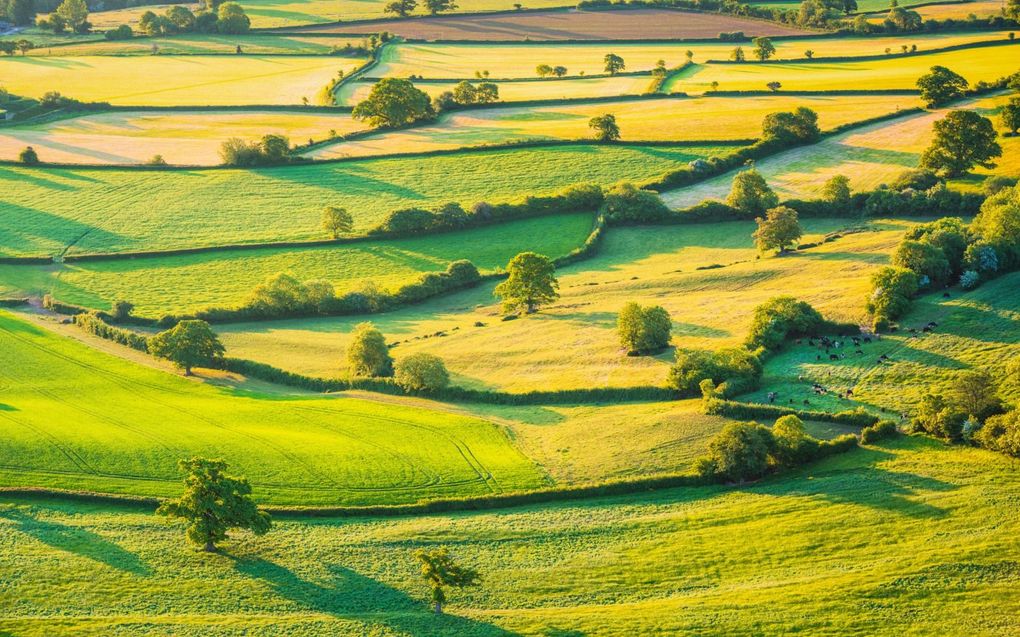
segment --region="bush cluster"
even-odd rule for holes
[[[101,338],[121,344],[142,352],[148,352],[148,338],[143,335],[127,330],[122,329],[109,325],[97,312],[88,312],[75,315],[73,319],[75,325],[87,332]]]

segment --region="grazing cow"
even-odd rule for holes
[[[859,355],[863,355],[864,354],[863,350],[859,349],[857,349],[856,351],[855,349],[855,354]]]
[[[947,298],[946,299],[950,298],[950,294],[948,292],[944,292],[946,293],[943,293],[943,298]]]
[[[802,339],[797,339],[796,342],[797,345],[801,345],[802,343]]]
[[[932,328],[928,326],[926,326],[922,328],[922,332],[925,333],[930,333],[932,330]]]
[[[894,333],[898,331],[898,326],[891,326],[889,331]]]
[[[829,356],[829,360],[832,361],[840,360],[839,359],[839,355],[835,354],[830,354]]]
[[[810,405],[810,401],[808,399],[804,399],[803,404],[806,405]]]
[[[853,395],[853,389],[851,388],[846,391],[846,394],[847,398],[851,398]]]
[[[916,334],[917,332],[916,328],[909,328],[908,331],[912,334]]]
[[[863,342],[866,344],[870,344],[871,342],[871,338],[869,337],[864,337]]]
[[[815,346],[815,342],[813,340],[809,340],[808,345],[809,343],[809,346],[813,347]]]
[[[821,355],[816,355],[816,361],[821,361]]]

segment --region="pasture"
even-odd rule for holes
[[[546,482],[540,470],[512,446],[502,429],[477,418],[350,398],[266,395],[197,383],[103,353],[4,313],[0,315],[0,341],[3,358],[3,407],[0,418],[5,443],[0,450],[0,475],[5,486],[44,486],[67,489],[168,496],[179,490],[176,460],[190,456],[223,457],[251,479],[262,502],[298,504],[410,502],[439,495],[468,495],[538,487]]]
[[[478,109],[444,115],[435,123],[406,130],[382,132],[374,135],[317,147],[303,155],[317,159],[364,156],[400,152],[417,152],[539,139],[567,140],[591,138],[593,134],[588,124],[591,118],[606,113],[615,115],[623,140],[700,141],[754,139],[760,136],[762,119],[769,113],[792,110],[799,106],[806,106],[818,112],[820,127],[828,129],[920,105],[910,96],[817,97],[764,96],[751,102],[741,98],[707,97],[691,99],[666,98],[584,104]]]
[[[8,91],[15,94],[37,98],[49,91],[58,90],[65,96],[84,101],[102,101],[117,105],[140,106],[216,106],[251,104],[268,105],[301,105],[303,97],[314,102],[321,89],[340,71],[349,72],[365,61],[348,58],[320,56],[236,56],[226,65],[222,56],[132,56],[58,57],[24,56],[0,58],[0,74]]]
[[[948,19],[961,20],[967,20],[972,15],[983,18],[1001,15],[1003,3],[992,0],[975,0],[971,2],[936,4],[914,8],[924,20],[944,20]]]
[[[412,206],[437,207],[452,200],[468,207],[479,201],[500,202],[519,200],[524,194],[550,194],[578,182],[609,184],[622,180],[643,181],[697,158],[719,154],[719,147],[690,147],[674,148],[578,145],[527,149],[478,151],[439,156],[381,159],[255,169],[161,170],[126,170],[0,167],[0,252],[8,256],[150,251],[241,243],[327,239],[321,227],[321,211],[326,204],[347,207],[355,216],[355,232],[364,232],[378,224],[391,211]]]
[[[962,627],[975,634],[1010,634],[1020,605],[1015,594],[1017,517],[1002,498],[1020,488],[1015,462],[992,453],[913,437],[848,453],[785,476],[746,486],[688,489],[500,511],[381,519],[278,520],[273,533],[257,539],[243,534],[227,544],[225,555],[202,556],[180,542],[181,529],[156,518],[147,510],[111,510],[91,505],[6,499],[0,507],[0,562],[8,583],[0,592],[4,629],[20,636],[48,635],[60,631],[89,636],[141,630],[182,636],[259,634],[300,636],[321,634],[528,636],[592,634],[620,637],[638,634],[844,634],[895,635],[940,632],[946,625]],[[454,555],[483,573],[483,586],[454,592],[446,616],[433,616],[413,558],[414,549],[451,544]]]
[[[382,290],[392,290],[426,272],[444,271],[450,262],[467,258],[484,273],[503,268],[514,255],[530,249],[556,257],[565,254],[582,243],[591,230],[592,215],[583,213],[518,221],[467,231],[397,240],[383,240],[307,248],[270,249],[212,252],[188,255],[57,264],[50,266],[0,265],[0,290],[29,292],[38,295],[49,293],[67,302],[105,310],[117,299],[130,299],[136,306],[137,315],[155,317],[213,307],[234,307],[244,303],[257,285],[278,272],[289,272],[301,280],[330,280],[339,294],[373,285]]]
[[[308,140],[329,138],[331,131],[343,135],[366,129],[364,125],[345,113],[303,112],[295,111],[113,111],[14,127],[0,128],[0,160],[15,160],[22,149],[31,145],[46,162],[78,164],[142,164],[159,154],[169,164],[194,165],[217,165],[221,163],[220,149],[223,142],[234,137],[253,142],[268,134],[286,135],[293,143],[303,143]]]
[[[245,35],[195,34],[181,34],[164,37],[153,37],[114,41],[101,40],[97,41],[70,42],[57,47],[41,47],[28,52],[28,56],[47,57],[115,56],[152,56],[154,45],[160,55],[207,55],[218,54],[236,56],[236,50],[239,45],[245,55],[329,55],[334,48],[342,48],[349,44],[353,47],[362,45],[362,38],[346,37],[312,37],[288,36],[258,33]]]

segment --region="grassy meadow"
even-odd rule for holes
[[[1002,15],[1003,3],[996,0],[975,0],[971,2],[938,4],[919,7],[912,9],[921,15],[922,19],[944,20],[948,19],[961,20],[968,20],[972,14],[979,18],[985,18]]]
[[[5,486],[34,486],[166,496],[178,491],[177,459],[194,456],[222,457],[251,479],[261,501],[294,504],[410,502],[440,495],[473,495],[540,486],[546,481],[535,465],[513,447],[502,429],[477,418],[350,398],[269,395],[202,384],[103,353],[4,313],[0,315],[3,399],[0,426],[5,443],[0,451],[0,476]]]
[[[56,47],[41,47],[28,52],[29,56],[53,57],[108,56],[151,56],[155,45],[160,55],[209,55],[213,54],[236,55],[236,49],[239,45],[245,55],[328,55],[334,47],[361,46],[361,38],[340,36],[334,37],[314,37],[288,36],[261,33],[242,35],[200,34],[183,34],[161,37],[150,37],[116,41],[92,41],[72,42]],[[144,10],[152,10],[152,6],[144,6]],[[102,12],[89,15],[103,15],[108,12]]]
[[[304,96],[314,104],[319,91],[340,71],[350,72],[365,61],[350,58],[321,56],[238,56],[226,62],[222,56],[196,56],[105,56],[59,57],[21,56],[0,58],[0,72],[5,88],[14,94],[37,98],[49,91],[57,90],[65,96],[84,101],[102,101],[117,105],[140,106],[215,106],[253,104],[266,105],[300,105]]]
[[[623,140],[666,140],[670,141],[754,139],[761,135],[761,120],[769,113],[792,110],[799,106],[808,106],[818,113],[820,128],[827,129],[919,105],[919,101],[902,96],[809,97],[765,96],[751,102],[742,98],[709,97],[689,99],[666,98],[643,100],[531,107],[510,107],[465,111],[444,115],[434,124],[397,131],[388,131],[354,140],[317,147],[303,156],[318,159],[364,156],[397,152],[414,152],[512,142],[529,139],[554,139],[565,140],[589,138],[593,135],[588,123],[592,117],[607,113],[615,115]]]
[[[345,113],[253,111],[113,111],[0,129],[0,160],[15,160],[25,146],[32,146],[43,161],[55,163],[88,164],[144,164],[157,154],[170,164],[193,165],[217,165],[221,163],[220,149],[223,142],[235,137],[254,142],[267,134],[285,135],[294,143],[304,143],[310,139],[329,139],[331,130],[341,135],[367,129],[365,125]]]
[[[0,590],[0,621],[7,632],[28,637],[63,631],[84,636],[134,632],[196,636],[364,634],[434,636],[455,634],[493,637],[597,634],[618,637],[640,634],[932,634],[951,626],[974,635],[1010,635],[1020,604],[1015,594],[1018,518],[1004,494],[1020,489],[1015,461],[986,451],[953,447],[915,437],[847,453],[791,474],[748,486],[689,489],[501,511],[389,519],[278,520],[273,532],[258,539],[243,534],[225,545],[226,554],[206,556],[181,543],[181,528],[142,510],[111,510],[89,505],[7,499],[0,506],[0,562],[7,586]],[[482,586],[452,593],[447,616],[432,616],[413,556],[414,549],[450,545],[454,554],[483,574]]]
[[[585,145],[532,149],[470,152],[444,156],[383,159],[245,170],[233,169],[157,171],[0,167],[0,253],[7,255],[114,252],[172,249],[226,244],[327,238],[321,228],[321,211],[325,205],[340,205],[353,211],[356,231],[365,231],[379,223],[392,210],[414,206],[435,207],[454,200],[468,206],[483,200],[493,202],[516,200],[527,194],[548,194],[582,181],[609,184],[622,180],[646,180],[697,158],[718,154],[718,147],[665,148]]]
[[[558,270],[561,298],[538,313],[518,320],[501,322],[492,283],[370,318],[394,346],[395,359],[422,350],[442,357],[457,385],[512,391],[663,385],[674,354],[672,348],[656,356],[626,357],[615,332],[617,311],[628,301],[663,306],[673,318],[673,346],[712,349],[740,344],[746,335],[754,307],[772,297],[793,292],[836,321],[864,321],[864,300],[871,272],[888,262],[888,255],[912,221],[876,222],[870,229],[793,255],[758,259],[751,240],[754,222],[611,229],[597,257]],[[349,333],[362,317],[340,317],[221,325],[216,328],[229,353],[306,374],[328,376],[345,347]],[[846,220],[805,220],[805,243],[855,224]]]
[[[212,307],[234,307],[243,304],[257,285],[278,272],[288,272],[302,280],[324,279],[331,282],[339,294],[373,284],[384,291],[396,288],[423,273],[441,271],[453,260],[468,259],[484,272],[500,269],[517,253],[531,249],[552,256],[565,255],[584,241],[591,229],[592,215],[583,213],[518,221],[474,230],[396,240],[386,240],[298,249],[263,249],[255,251],[228,251],[176,256],[55,264],[51,266],[0,265],[0,292],[43,294],[49,293],[66,302],[106,310],[116,299],[131,299],[138,315],[155,317]]]

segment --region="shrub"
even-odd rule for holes
[[[903,191],[909,189],[920,191],[926,191],[942,181],[933,171],[924,169],[914,169],[905,171],[898,176],[896,180],[891,184],[891,188],[897,191]]]
[[[762,365],[759,357],[745,349],[738,348],[723,348],[717,351],[695,350],[677,350],[675,363],[668,373],[667,386],[685,396],[696,396],[701,389],[701,383],[706,380],[721,386],[716,391],[723,396],[753,389],[760,378],[762,371]]]
[[[449,385],[450,379],[445,365],[441,359],[431,354],[425,353],[416,353],[401,359],[396,363],[394,377],[395,383],[406,391],[435,391],[443,389]]]
[[[916,431],[922,431],[934,436],[956,442],[961,440],[963,425],[967,415],[952,405],[941,395],[926,393],[922,397],[914,417],[911,422],[911,427]]]
[[[528,314],[536,311],[537,307],[559,298],[558,289],[559,285],[555,275],[555,266],[548,257],[531,252],[525,252],[515,256],[507,266],[507,279],[495,287],[494,294],[501,299],[504,313],[510,313],[523,308]]]
[[[731,191],[727,198],[726,204],[749,216],[761,216],[769,209],[777,207],[778,197],[768,185],[764,177],[756,170],[752,168],[737,174],[733,179]]]
[[[622,345],[633,355],[657,352],[668,346],[672,325],[669,315],[664,308],[657,306],[643,307],[636,303],[632,302],[625,305],[618,314],[617,328]]]
[[[968,290],[975,288],[980,282],[980,276],[975,270],[967,270],[962,273],[959,280],[959,284],[963,289]]]
[[[370,322],[364,322],[357,325],[352,335],[351,343],[347,348],[346,355],[350,376],[387,377],[393,375],[393,362],[389,354],[387,345],[381,332]]]
[[[749,333],[744,344],[750,349],[762,348],[767,351],[774,351],[780,348],[787,338],[792,337],[814,335],[827,324],[824,318],[808,303],[789,297],[776,297],[760,305],[755,309]]]
[[[872,315],[876,322],[893,320],[901,316],[909,309],[912,298],[916,294],[919,287],[919,282],[917,274],[910,270],[896,267],[884,267],[871,276],[871,290],[866,307],[867,311]]]
[[[636,223],[665,220],[671,217],[672,213],[657,193],[647,190],[642,190],[630,183],[623,183],[613,187],[606,193],[600,211],[608,221],[616,223]]]
[[[916,83],[922,98],[929,107],[938,106],[963,96],[968,86],[968,81],[958,74],[943,66],[933,66],[928,74],[921,76]]]
[[[766,252],[770,250],[777,250],[781,253],[786,251],[791,244],[795,245],[802,235],[802,230],[800,226],[797,211],[784,205],[767,210],[765,218],[756,218],[757,228],[753,235],[756,247],[761,252]]]
[[[32,146],[28,146],[19,153],[18,157],[18,161],[23,164],[30,165],[34,165],[39,163],[39,159],[38,155]]]
[[[973,441],[985,448],[1003,453],[1011,456],[1020,458],[1020,410],[1014,410],[1007,413],[988,418],[983,425],[973,436]]]
[[[133,38],[133,31],[131,27],[125,23],[116,28],[105,32],[104,37],[108,40],[114,41],[119,40],[127,40]]]
[[[762,477],[768,471],[770,456],[773,452],[775,443],[771,432],[768,428],[756,423],[730,422],[710,441],[707,454],[696,463],[698,473],[705,477],[713,477],[731,482],[744,482]]]
[[[774,113],[764,116],[762,128],[762,136],[764,140],[775,141],[785,145],[791,145],[816,141],[820,138],[821,133],[817,123],[818,117],[814,111],[805,107],[798,107],[795,111]]]
[[[388,214],[381,225],[377,228],[377,232],[383,232],[396,235],[405,235],[422,233],[432,228],[436,220],[432,212],[418,208],[409,208],[393,211]]]
[[[898,429],[896,423],[890,420],[882,420],[875,424],[864,428],[861,432],[860,440],[862,444],[873,444],[878,441],[896,436],[898,433]]]
[[[197,366],[212,367],[221,359],[225,350],[208,323],[200,320],[185,320],[168,330],[161,332],[149,340],[148,349],[154,356],[166,359],[183,369],[186,375],[190,375],[192,368]]]
[[[130,319],[131,313],[134,309],[135,305],[125,300],[116,300],[112,303],[111,316],[115,321],[120,322]]]
[[[923,288],[925,279],[930,285],[940,287],[948,282],[951,272],[951,266],[943,251],[939,248],[926,242],[907,239],[903,239],[892,256],[892,262],[894,266],[910,270],[917,274]]]

